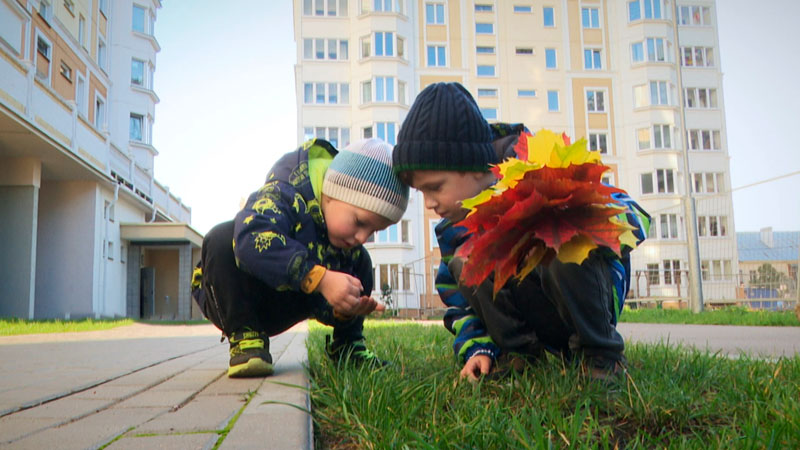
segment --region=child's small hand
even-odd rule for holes
[[[327,270],[319,284],[317,289],[334,309],[338,313],[345,316],[354,316],[364,308],[361,294],[363,288],[359,279],[345,273],[331,270]]]
[[[492,359],[490,356],[483,354],[478,354],[471,357],[464,365],[460,373],[460,378],[469,378],[470,381],[478,381],[479,376],[486,375],[490,372],[492,364]]]

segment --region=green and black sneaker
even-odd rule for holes
[[[232,378],[249,377],[262,377],[270,375],[274,372],[272,362],[272,358],[269,352],[269,336],[263,333],[252,331],[236,333],[229,337],[230,347],[230,359],[228,372],[228,376]]]
[[[375,369],[379,369],[388,366],[390,363],[379,358],[371,351],[366,348],[363,338],[359,340],[338,342],[334,339],[331,343],[331,336],[327,335],[326,340],[325,349],[327,354],[330,359],[339,364],[350,364],[358,366],[365,366]]]

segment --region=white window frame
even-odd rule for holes
[[[672,260],[663,260],[662,262],[664,274],[664,285],[681,285],[681,270],[682,261],[675,259]]]
[[[129,130],[129,140],[132,142],[144,143],[148,141],[147,140],[145,128],[146,115],[132,112],[130,113]],[[133,124],[135,120],[138,120],[140,129],[139,131],[140,135],[138,139],[133,135]]]
[[[600,29],[600,21],[599,8],[595,7],[581,7],[581,16],[582,28],[587,29]]]
[[[627,2],[627,10],[628,22],[634,22],[644,20],[665,20],[670,18],[669,10],[670,9],[664,0],[633,0]],[[631,7],[632,4],[637,4],[639,16],[633,19]],[[650,17],[647,16],[648,6],[651,13]],[[659,15],[655,15],[657,9],[660,14]],[[658,8],[654,7],[657,3]]]
[[[476,46],[476,54],[481,55],[492,55],[496,54],[496,47],[492,46]],[[492,51],[480,51],[480,49],[484,49],[486,50],[490,49]]]
[[[689,109],[718,109],[718,99],[717,88],[686,87],[684,93],[685,107]],[[706,106],[702,106],[700,101],[703,96],[703,92],[705,97]]]
[[[88,113],[87,109],[88,99],[88,91],[85,78],[80,72],[76,72],[75,95],[76,100],[76,104],[78,112],[81,116],[86,117]]]
[[[425,3],[425,25],[445,25],[447,13],[446,8],[446,4],[442,2],[435,2],[429,1]],[[430,16],[429,13],[428,6],[431,6],[434,15]]]
[[[543,6],[542,11],[542,20],[543,20],[542,24],[544,28],[555,28],[556,26],[555,8],[551,6]],[[552,16],[552,24],[547,24],[546,19],[547,21],[547,11],[549,10]]]
[[[658,224],[658,231],[657,238],[661,240],[677,240],[681,238],[680,225],[682,221],[679,214],[675,213],[668,213],[666,214],[659,214],[657,222]]]
[[[98,34],[97,55],[97,63],[101,70],[107,73],[108,57],[108,48],[106,43],[104,39]]]
[[[698,172],[692,174],[692,189],[694,194],[717,194],[725,191],[724,177],[724,173],[720,172]]]
[[[49,24],[52,20],[53,16],[53,8],[51,0],[40,0],[39,5],[37,9],[37,13]]]
[[[721,151],[722,147],[721,136],[720,130],[714,129],[686,129],[687,137],[687,145],[689,150],[698,151]],[[707,140],[709,144],[707,149],[705,143]]]
[[[439,219],[429,219],[428,228],[429,226],[429,235],[431,240],[430,245],[430,250],[434,249],[439,248],[439,244],[436,235],[435,228],[439,221]],[[438,264],[437,266],[436,265],[438,271]]]
[[[496,106],[490,107],[478,107],[483,116],[487,120],[499,120],[499,112]]]
[[[671,124],[654,124],[647,128],[641,128],[636,130],[637,136],[637,148],[639,151],[672,149],[674,144],[674,130]],[[643,146],[645,134],[646,138],[647,146]],[[659,134],[661,143],[657,142]]]
[[[474,8],[474,12],[477,13],[493,13],[494,11],[494,5],[490,4],[480,3],[475,3]]]
[[[598,48],[584,48],[583,69],[586,70],[603,70],[603,56],[602,49]],[[587,56],[591,57],[587,61]]]
[[[673,195],[677,193],[677,171],[674,169],[655,169],[654,171],[642,173],[640,176],[641,190],[642,195]],[[646,185],[644,176],[649,176],[650,189],[645,189]]]
[[[144,89],[147,84],[146,78],[147,74],[145,69],[147,65],[147,61],[132,57],[131,60],[131,73],[130,82],[132,86],[136,86]],[[141,63],[141,84],[134,82],[134,71],[133,67],[135,61]]]
[[[448,58],[447,52],[447,48],[446,44],[433,43],[426,46],[426,67],[446,67]],[[430,59],[431,53],[431,49],[435,50],[434,51],[434,59],[433,64]]]
[[[497,69],[496,65],[492,64],[493,65],[477,65],[476,68],[476,76],[480,78],[493,78],[498,76],[497,73]],[[492,69],[492,73],[490,74],[481,74],[480,72],[481,68],[488,68],[491,67]]]
[[[373,125],[374,135],[372,136],[382,140],[392,145],[396,145],[397,139],[397,135],[399,128],[396,122],[375,122]]]
[[[587,140],[588,142],[588,149],[591,151],[599,151],[600,154],[608,154],[609,140],[609,134],[606,130],[602,132],[589,132]]]
[[[132,14],[131,23],[131,30],[136,33],[148,34],[148,20],[149,12],[147,7],[133,2],[131,10]],[[138,8],[142,12],[141,21],[141,30],[137,30],[136,27],[137,23],[135,21],[136,17],[135,12]]]
[[[86,21],[85,17],[81,14],[79,14],[78,25],[78,38],[79,44],[82,48],[86,49]]]
[[[311,38],[303,38],[303,59],[307,61],[345,61],[349,60],[349,40],[345,39]],[[336,43],[336,59],[329,58],[330,54],[330,44],[332,41]],[[322,46],[322,58],[317,58],[319,43],[321,42]]]
[[[34,63],[36,74],[39,74],[37,61],[39,57],[44,57],[47,61],[48,68],[44,78],[43,79],[48,85],[51,81],[53,68],[53,44],[46,36],[37,29],[36,34],[36,44],[33,50],[35,55],[36,60]],[[48,45],[47,46],[47,54],[46,55],[39,51],[39,40]]]
[[[586,108],[587,112],[592,113],[607,113],[605,99],[606,93],[606,89],[587,89],[585,92]]]
[[[713,21],[710,7],[697,5],[680,5],[678,8],[678,17],[679,15],[678,24],[681,26],[688,26],[692,27],[701,26],[711,26]],[[699,13],[698,16],[694,14]]]
[[[708,238],[723,238],[728,237],[728,216],[724,215],[697,215],[698,223],[698,236]]]
[[[488,88],[478,88],[477,92],[477,96],[480,98],[497,98],[498,94],[498,89],[496,88],[490,88],[486,87]]]
[[[495,24],[491,22],[475,22],[475,34],[478,35],[495,35]],[[479,31],[479,25],[487,25],[491,27],[491,31]]]
[[[106,129],[107,117],[107,104],[106,100],[99,92],[95,91],[94,114],[94,125],[97,129],[102,131]]]
[[[533,11],[531,6],[529,5],[514,5],[513,8],[513,12],[516,14],[531,14]]]
[[[535,98],[537,97],[537,90],[535,89],[517,89],[517,97],[520,98],[526,99]]]
[[[558,53],[556,48],[546,48],[545,51],[545,66],[546,70],[557,70],[558,68]],[[552,52],[553,56],[553,63],[554,63],[553,67],[549,67],[548,64],[547,60],[548,52]]]
[[[547,90],[547,99],[548,103],[547,108],[548,108],[548,112],[559,112],[561,111],[560,106],[560,94],[558,90]],[[556,107],[555,109],[551,108],[551,94],[555,94]]]
[[[671,93],[673,86],[668,81],[660,80],[653,80],[648,82],[649,94],[649,106],[668,106],[672,105],[671,99],[672,97]]]
[[[360,5],[361,14],[377,13],[380,14],[398,14],[405,15],[404,0],[378,0],[380,5],[380,9],[375,9],[374,6],[376,0],[361,0]],[[390,6],[387,10],[386,5],[388,1]]]
[[[714,47],[702,46],[686,46],[681,48],[681,66],[685,67],[704,68],[712,68],[716,67],[715,58],[715,51]],[[698,64],[698,54],[700,54],[703,60],[703,64]],[[709,63],[709,55],[711,60]]]

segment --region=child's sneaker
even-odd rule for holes
[[[627,371],[627,362],[624,356],[620,355],[620,359],[617,360],[599,357],[587,358],[582,365],[583,372],[588,375],[590,379],[608,385],[612,385],[620,381]]]
[[[269,352],[269,338],[266,334],[253,331],[245,331],[247,332],[235,333],[229,338],[230,346],[230,359],[228,372],[228,376],[232,378],[247,377],[262,377],[270,375],[274,372],[272,362],[272,358]]]
[[[331,343],[331,336],[326,336],[326,342],[325,347],[326,353],[330,359],[337,363],[343,364],[364,365],[371,368],[376,369],[382,368],[390,364],[379,358],[371,351],[366,348],[363,339],[352,341],[340,341],[334,340]]]

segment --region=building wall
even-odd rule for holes
[[[145,250],[144,266],[155,268],[155,314],[157,318],[162,318],[173,319],[178,318],[178,279],[179,257],[178,249],[166,249],[162,250],[150,249]]]
[[[44,180],[40,191],[36,281],[36,318],[63,318],[68,315],[73,318],[95,316],[94,302],[96,302],[95,279],[96,268],[99,263],[101,250],[96,241],[96,210],[97,196],[95,183],[78,181],[62,182]]]

